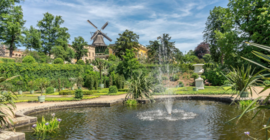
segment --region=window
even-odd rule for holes
[[[92,53],[92,56],[94,56],[94,53]]]
[[[89,53],[89,57],[91,57],[91,53]]]

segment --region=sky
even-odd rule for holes
[[[56,16],[62,16],[65,22],[63,23],[62,27],[67,27],[71,36],[69,42],[70,45],[75,37],[82,36],[88,44],[92,44],[90,32],[96,32],[95,28],[86,21],[89,20],[100,29],[108,20],[109,24],[102,32],[106,33],[112,40],[112,42],[110,42],[104,38],[106,45],[114,44],[120,33],[124,32],[127,29],[132,31],[139,35],[139,43],[145,46],[149,45],[150,40],[155,40],[164,33],[171,35],[171,40],[175,42],[175,46],[180,49],[184,53],[195,48],[199,43],[203,42],[203,31],[205,27],[205,23],[210,11],[216,6],[227,7],[228,0],[106,0],[108,1],[102,0],[26,0],[19,5],[22,5],[24,16],[24,20],[26,20],[25,27],[28,28],[32,25],[37,28],[36,26],[38,21],[42,19],[44,13],[48,12]]]

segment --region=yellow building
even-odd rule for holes
[[[140,44],[138,45],[140,46],[137,50],[136,48],[137,52],[136,56],[139,60],[141,58],[142,59],[146,59],[148,57],[147,52],[148,51],[146,47]]]

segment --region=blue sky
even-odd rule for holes
[[[226,7],[228,0],[106,0],[108,1],[102,0],[26,0],[21,3],[24,14],[24,19],[27,20],[25,27],[29,28],[32,24],[35,28],[38,21],[42,19],[44,13],[48,12],[54,15],[60,15],[66,21],[62,26],[67,27],[71,36],[69,43],[71,44],[74,38],[75,37],[82,36],[89,44],[93,43],[90,40],[91,34],[89,33],[97,30],[86,21],[88,20],[92,21],[99,29],[103,26],[105,22],[109,21],[109,24],[103,32],[107,34],[112,40],[113,42],[105,41],[106,44],[113,44],[119,36],[117,35],[127,29],[131,30],[140,36],[139,43],[145,46],[149,44],[149,40],[156,40],[156,38],[164,33],[168,33],[172,37],[172,41],[175,41],[176,47],[180,49],[183,52],[193,49],[201,42],[203,41],[203,31],[205,27],[205,23],[209,14],[210,10],[217,6]]]

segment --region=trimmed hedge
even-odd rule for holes
[[[81,89],[77,89],[75,92],[75,98],[82,99],[83,97],[83,93]]]
[[[128,89],[118,89],[119,92],[128,92]]]
[[[6,77],[11,77],[16,75],[20,75],[20,77],[13,80],[12,81],[12,82],[15,86],[16,84],[17,79],[24,82],[23,89],[24,90],[25,90],[29,81],[38,79],[39,78],[46,78],[51,80],[61,78],[74,77],[78,77],[82,74],[87,70],[93,71],[93,67],[89,65],[82,65],[62,64],[64,65],[58,64],[40,64],[36,63],[32,64],[22,63],[1,63],[0,66],[0,72],[2,73],[6,72]]]
[[[59,95],[74,95],[75,93],[75,91],[71,90],[61,90],[59,93]],[[82,90],[83,94],[86,95],[91,95],[95,93],[100,93],[94,90]]]

